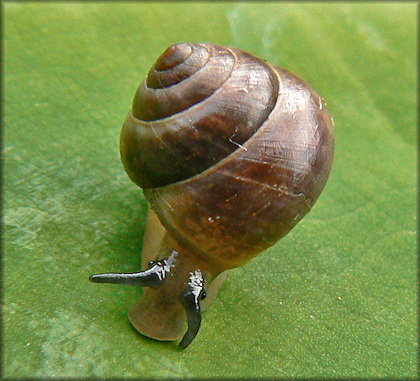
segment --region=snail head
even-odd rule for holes
[[[134,306],[129,314],[133,324],[139,331],[143,333],[144,323],[136,320],[138,308],[145,309],[150,311],[153,306],[147,305],[149,300],[156,308],[163,308],[168,305],[169,300],[166,299],[171,296],[171,292],[166,289],[171,288],[173,291],[179,287],[174,288],[174,283],[178,283],[182,277],[184,285],[180,289],[184,290],[169,305],[169,309],[173,311],[165,311],[165,316],[172,316],[176,320],[176,316],[180,316],[179,311],[179,305],[184,308],[188,324],[188,328],[179,345],[180,349],[185,349],[193,340],[198,333],[201,323],[201,314],[200,301],[206,297],[206,292],[204,286],[204,276],[201,270],[197,269],[186,274],[182,273],[182,267],[179,266],[179,256],[177,251],[173,250],[169,256],[165,259],[154,261],[150,261],[148,269],[144,271],[132,273],[106,273],[93,275],[89,278],[91,282],[130,285],[151,288],[153,295],[146,294],[140,299],[140,303]],[[173,321],[168,324],[161,325],[161,327],[171,327],[175,326],[179,327],[176,331],[182,328],[182,321]]]

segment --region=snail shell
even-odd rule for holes
[[[184,349],[196,335],[201,322],[200,303],[213,280],[225,271],[243,265],[283,237],[309,212],[325,186],[332,165],[334,149],[333,123],[321,97],[303,81],[284,69],[271,65],[244,51],[210,44],[177,44],[170,47],[161,55],[137,90],[132,107],[122,129],[120,147],[122,161],[130,179],[142,188],[151,208],[159,219],[153,219],[163,241],[153,246],[154,260],[148,270],[133,274],[102,274],[91,277],[95,282],[134,283],[135,276],[142,279],[137,284],[147,286],[140,300],[129,312],[130,321],[143,334],[161,340],[175,340],[183,336],[180,346]],[[187,320],[189,328],[184,336]]]

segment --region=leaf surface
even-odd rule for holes
[[[417,4],[413,3],[388,4],[230,3],[34,3],[6,2],[4,8],[4,113],[3,356],[2,361],[4,377],[208,377],[415,377],[417,373],[417,272],[416,249],[417,222],[416,69]],[[208,42],[239,47],[289,70],[304,79],[325,98],[336,125],[336,147],[335,160],[329,182],[312,212],[283,240],[245,266],[232,271],[213,305],[204,314],[201,330],[189,348],[181,352],[174,343],[161,343],[142,337],[131,327],[125,313],[142,292],[138,289],[88,283],[90,274],[106,271],[134,272],[140,267],[140,255],[147,205],[145,198],[125,174],[119,158],[119,131],[132,102],[135,90],[158,56],[172,43],[181,42]]]

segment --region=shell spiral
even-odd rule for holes
[[[240,266],[287,234],[310,210],[321,193],[329,176],[334,152],[333,123],[321,97],[303,81],[286,70],[269,64],[250,54],[237,49],[208,44],[177,44],[168,48],[158,59],[136,92],[132,108],[125,121],[121,136],[120,148],[123,164],[130,178],[143,189],[151,207],[172,237],[221,270]]]

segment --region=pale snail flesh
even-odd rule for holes
[[[143,249],[143,262],[148,255],[152,260],[144,271],[128,274],[100,274],[90,277],[93,282],[138,285],[145,288],[139,302],[129,310],[129,319],[138,331],[157,340],[180,340],[180,348],[188,346],[197,334],[201,323],[202,299],[208,294],[215,294],[227,270],[243,265],[287,234],[310,210],[322,192],[330,172],[334,151],[333,123],[322,98],[304,82],[286,70],[269,64],[250,54],[235,48],[206,44],[177,44],[170,47],[161,55],[139,87],[121,133],[120,149],[123,164],[130,178],[142,188],[151,208],[148,219]]]

